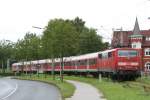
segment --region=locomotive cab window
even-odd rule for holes
[[[118,50],[118,56],[121,57],[134,57],[138,56],[138,52],[135,50]]]

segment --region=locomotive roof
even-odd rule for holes
[[[111,52],[116,50],[118,49],[109,49],[111,50],[106,50],[98,53],[104,53]]]
[[[119,50],[138,50],[135,48],[114,48],[116,49],[111,49],[100,52],[98,53],[105,53],[114,51]]]

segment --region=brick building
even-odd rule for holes
[[[145,71],[150,71],[150,30],[140,30],[137,18],[136,17],[135,25],[133,31],[125,31],[119,30],[121,31],[115,31],[113,32],[113,36],[111,44],[112,48],[113,48],[122,47],[120,48],[126,47],[137,48],[141,49],[142,53],[142,69]]]

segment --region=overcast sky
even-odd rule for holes
[[[32,26],[45,27],[50,19],[59,18],[70,19],[74,19],[77,15],[85,21],[87,26],[90,27],[98,29],[98,34],[103,35],[101,36],[105,37],[104,41],[109,41],[111,37],[112,33],[112,29],[117,29],[122,27],[124,31],[125,30],[131,30],[133,29],[136,16],[138,17],[139,25],[140,25],[140,29],[150,29],[150,20],[146,19],[150,16],[150,0],[0,0],[0,40],[4,39],[11,40],[15,42],[16,41],[20,38],[23,38],[26,32],[36,32],[37,34],[41,34],[43,30],[33,29]]]

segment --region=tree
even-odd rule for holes
[[[7,64],[7,60],[10,59],[14,58],[13,57],[12,54],[13,56],[14,47],[14,43],[8,40],[1,40],[0,43],[0,65],[2,69],[4,69],[4,68]],[[4,71],[5,70],[3,70],[3,71]]]
[[[74,26],[71,21],[60,19],[54,19],[49,22],[47,27],[45,31],[44,32],[42,39],[44,42],[43,46],[44,45],[45,45],[49,52],[49,56],[50,58],[52,54],[55,57],[60,57],[60,55],[65,56],[75,55],[77,51],[76,48],[78,44],[78,39],[78,35]]]
[[[78,46],[79,44],[78,49],[77,55],[82,54],[96,52],[101,50],[105,50],[103,49],[107,47],[105,46],[104,48],[104,43],[102,41],[102,37],[98,35],[97,34],[96,29],[86,27],[85,25],[85,21],[84,21],[78,17],[77,17],[73,20],[71,20],[74,26],[75,27],[78,34]]]
[[[51,58],[61,58],[62,62],[61,63],[61,69],[63,65],[63,57],[66,56],[75,55],[77,51],[78,41],[78,35],[76,31],[76,29],[71,21],[60,19],[54,19],[49,22],[47,28],[46,26],[46,30],[45,30],[42,38],[43,42],[43,46],[46,48],[48,56]],[[62,78],[62,73],[61,76]],[[63,78],[62,79],[63,81]]]
[[[73,20],[72,21],[72,22],[75,27],[77,32],[80,33],[82,32],[85,27],[85,21],[84,21],[78,17],[77,17]]]
[[[42,55],[41,54],[41,44],[40,37],[36,36],[37,35],[33,33],[29,33],[30,32],[26,33],[26,34],[23,39],[19,40],[18,41],[16,44],[15,48],[16,50],[16,59],[21,60],[21,59],[24,60],[31,60],[40,59]]]
[[[79,40],[80,48],[80,54],[90,53],[99,51],[103,48],[102,44],[103,46],[102,37],[96,34],[96,30],[91,28],[92,29],[85,28],[84,30],[80,35],[80,42]]]

